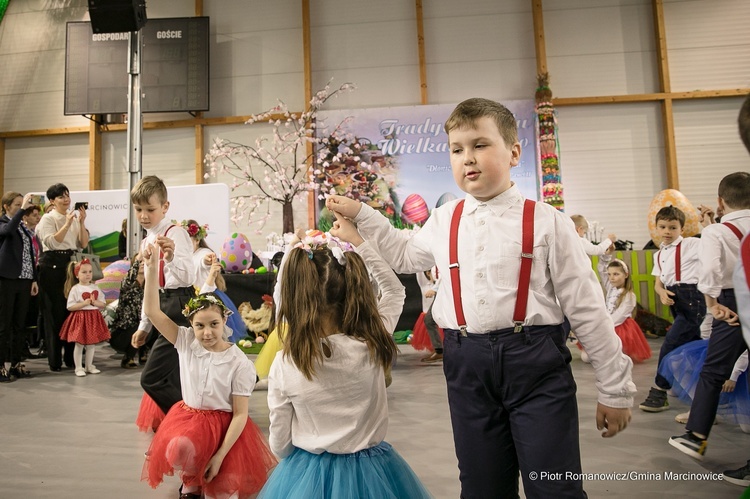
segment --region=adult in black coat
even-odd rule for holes
[[[32,234],[21,222],[27,208],[31,206],[31,196],[10,191],[2,196],[2,216],[0,216],[0,382],[9,382],[29,374],[25,367],[21,362],[25,349],[25,329],[26,315],[30,297],[38,293],[36,265]]]

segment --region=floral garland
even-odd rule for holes
[[[211,293],[205,293],[192,298],[191,298],[185,306],[182,312],[182,315],[189,318],[196,313],[211,306],[218,306],[221,310],[224,317],[227,317],[233,313],[218,297]]]
[[[557,125],[554,106],[551,101],[552,93],[548,85],[549,79],[548,73],[544,73],[537,76],[538,86],[535,94],[536,102],[535,106],[539,157],[539,175],[541,179],[541,195],[542,201],[553,206],[560,211],[564,210],[563,186],[561,180],[561,173],[559,163],[559,146]]]
[[[206,238],[209,227],[208,224],[200,225],[193,223],[188,223],[187,219],[179,223],[175,220],[171,220],[174,224],[178,224],[184,228],[188,233],[190,237],[200,240]]]
[[[293,247],[302,249],[307,252],[310,259],[312,259],[314,250],[329,248],[340,265],[345,265],[346,261],[344,252],[353,250],[353,246],[350,243],[342,241],[329,233],[314,229],[306,231],[305,236]]]

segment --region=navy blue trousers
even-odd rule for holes
[[[701,339],[700,328],[706,313],[705,299],[702,293],[698,290],[696,285],[690,284],[680,284],[666,288],[676,295],[672,297],[675,303],[670,308],[674,321],[667,333],[659,353],[657,366],[661,364],[662,359],[668,354],[677,348],[687,343]],[[671,383],[657,372],[655,379],[655,385],[665,390],[671,389]]]
[[[182,399],[179,366],[179,359],[177,351],[171,343],[159,334],[151,349],[148,359],[142,373],[140,382],[143,389],[166,414],[174,404]],[[182,311],[189,300],[195,293],[193,287],[180,288],[160,291],[160,309],[179,326],[190,326],[189,321],[182,315]]]
[[[717,411],[722,387],[725,381],[730,378],[734,364],[742,353],[747,347],[744,340],[741,326],[732,326],[725,322],[714,319],[712,323],[712,331],[709,339],[707,353],[696,388],[688,422],[686,426],[688,430],[708,436],[712,427]],[[737,312],[737,305],[733,289],[724,289],[718,299],[719,303]]]
[[[483,334],[469,334],[465,336],[454,330],[445,330],[443,362],[463,499],[518,498],[518,477],[520,469],[526,498],[586,498],[580,477],[565,478],[581,472],[576,387],[569,364],[572,356],[566,346],[562,326],[526,327],[523,332],[515,333],[510,329]]]

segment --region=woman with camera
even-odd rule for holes
[[[26,347],[24,331],[30,297],[38,293],[36,265],[33,244],[33,235],[21,222],[26,210],[31,206],[31,195],[24,196],[16,192],[7,192],[2,197],[2,216],[0,216],[0,382],[10,382],[29,374],[25,367],[21,362]]]
[[[67,267],[74,252],[88,246],[89,236],[85,226],[86,211],[84,207],[69,211],[71,201],[68,188],[62,182],[49,187],[46,194],[52,209],[42,217],[35,231],[42,243],[43,252],[40,258],[39,267],[40,307],[44,323],[49,367],[51,371],[61,371],[63,359],[61,352],[64,347],[64,361],[66,366],[73,367],[73,343],[63,342],[59,336],[60,329],[68,313],[64,288]]]

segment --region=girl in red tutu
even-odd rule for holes
[[[74,354],[75,376],[84,377],[87,373],[96,374],[100,373],[93,363],[95,345],[110,339],[110,334],[100,310],[106,307],[103,292],[92,282],[93,274],[93,268],[89,260],[84,258],[79,262],[70,262],[67,269],[67,278],[64,289],[67,300],[67,309],[71,312],[63,323],[60,332],[60,338],[64,341],[75,342]],[[85,370],[83,364],[83,357],[84,345],[86,352]]]
[[[602,282],[606,291],[606,302],[607,310],[611,314],[615,327],[615,331],[621,341],[623,353],[630,357],[634,363],[639,363],[651,357],[652,352],[643,332],[631,316],[636,306],[636,299],[633,289],[633,284],[627,264],[621,260],[612,258],[613,246],[599,260],[598,268]]]
[[[147,454],[142,476],[154,488],[162,482],[164,475],[172,475],[178,470],[182,481],[181,498],[247,498],[258,492],[266,481],[269,471],[277,464],[259,428],[248,416],[248,400],[255,384],[256,377],[254,365],[237,346],[227,341],[229,331],[226,324],[229,311],[221,300],[212,293],[202,294],[190,300],[183,311],[192,327],[177,326],[159,307],[158,282],[159,251],[148,244],[143,253],[143,260],[146,265],[145,273],[144,312],[163,337],[173,344],[178,353],[183,401],[172,406],[155,435]]]

